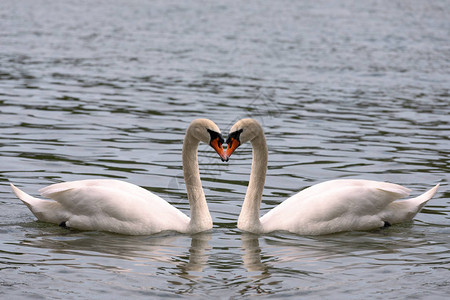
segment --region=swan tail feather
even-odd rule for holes
[[[14,193],[30,210],[34,214],[38,220],[42,221],[47,222],[58,224],[63,221],[65,221],[65,215],[61,208],[61,205],[55,201],[39,199],[31,196],[10,183],[10,185]]]
[[[424,205],[434,196],[438,189],[440,185],[438,182],[438,184],[426,192],[417,197],[408,200],[415,204],[417,208],[417,212],[421,210]]]
[[[31,211],[33,211],[33,208],[37,206],[40,202],[44,201],[44,200],[33,197],[21,190],[11,183],[10,184],[10,185],[15,195],[23,202],[24,202]]]
[[[413,219],[426,203],[434,196],[437,191],[439,184],[438,184],[426,192],[422,194],[417,197],[405,200],[395,201],[390,204],[384,212],[381,217],[385,221],[389,222],[391,224],[395,224],[399,223],[406,222]]]

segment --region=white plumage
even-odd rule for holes
[[[250,119],[242,119],[232,126],[228,139],[227,156],[230,156],[239,145],[251,141],[253,150],[253,155],[251,175],[247,191],[238,221],[238,229],[256,233],[266,233],[279,230],[287,231],[298,234],[311,235],[318,235],[346,231],[374,229],[411,220],[437,191],[439,184],[418,197],[406,200],[397,200],[409,195],[410,190],[400,185],[377,181],[354,179],[345,179],[328,181],[314,185],[292,196],[277,206],[259,219],[259,213],[266,174],[268,159],[268,152],[263,130],[257,121]]]
[[[204,231],[212,228],[212,220],[206,202],[200,179],[197,157],[197,150],[200,141],[210,144],[222,158],[226,158],[222,145],[223,140],[218,127],[211,121],[204,118],[192,121],[186,132],[183,148],[183,167],[188,197],[191,209],[191,219],[186,215],[163,199],[141,187],[123,181],[106,179],[96,179],[57,183],[41,189],[41,195],[52,200],[38,199],[27,194],[11,184],[13,190],[17,197],[21,199],[38,219],[42,221],[84,230],[106,231],[132,235],[147,235],[169,230],[185,233],[194,233]]]

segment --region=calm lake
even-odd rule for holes
[[[0,13],[0,297],[9,299],[214,298],[221,299],[261,298],[362,299],[447,299],[450,290],[450,2],[445,0],[418,1],[168,1],[120,0],[89,1],[1,0]],[[254,117],[264,126],[269,149],[269,166],[261,211],[261,215],[304,187],[335,178],[361,178],[398,183],[411,189],[414,197],[440,182],[440,190],[412,222],[369,232],[351,232],[322,236],[301,236],[280,232],[259,236],[238,231],[236,224],[250,175],[251,145],[242,145],[227,164],[209,147],[202,144],[199,149],[200,173],[215,227],[211,231],[194,235],[167,233],[150,236],[134,236],[70,230],[38,221],[9,188],[9,181],[36,197],[40,188],[58,182],[92,178],[114,178],[137,184],[164,198],[188,215],[189,211],[181,167],[181,150],[185,129],[194,118],[208,118],[216,122],[226,137],[233,123],[244,117]]]

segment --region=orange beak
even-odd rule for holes
[[[228,157],[230,157],[232,153],[237,149],[240,144],[240,142],[234,138],[230,138],[230,139],[227,146],[226,155]]]
[[[216,138],[210,142],[211,147],[218,153],[222,160],[223,161],[228,161],[228,156],[226,155],[221,142],[220,141],[218,136],[217,138]]]

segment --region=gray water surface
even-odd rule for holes
[[[257,296],[265,298],[360,299],[445,299],[450,292],[450,235],[449,185],[450,129],[450,3],[446,1],[218,1],[83,1],[5,0],[0,2],[0,247],[0,295],[12,299],[93,299],[167,297],[237,299]],[[311,185],[335,178],[362,178],[399,183],[411,189],[414,197],[440,182],[442,187],[412,222],[369,232],[352,232],[321,236],[298,236],[281,232],[260,236],[244,233],[235,227],[249,178],[251,159],[251,145],[242,145],[227,164],[222,162],[206,144],[199,148],[200,168],[205,192],[214,223],[214,230],[192,236],[168,233],[151,236],[126,236],[101,232],[81,232],[39,222],[10,191],[8,180],[36,197],[38,189],[56,182],[93,178],[114,178],[140,185],[168,200],[173,205],[189,215],[181,166],[181,149],[185,129],[194,118],[210,118],[218,124],[225,136],[234,122],[243,117],[253,117],[263,125],[269,148],[269,167],[261,210],[262,215],[294,193]]]

